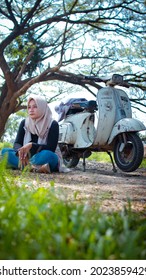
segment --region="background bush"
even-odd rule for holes
[[[0,150],[3,150],[1,149],[9,147],[12,148],[13,146],[13,144],[9,142],[0,142]]]

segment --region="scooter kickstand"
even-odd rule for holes
[[[86,170],[86,166],[85,157],[86,152],[87,151],[83,152],[83,172],[87,171]]]
[[[111,154],[108,150],[107,153],[110,157],[113,167],[113,172],[116,173],[117,171],[117,170],[114,163],[114,162]]]

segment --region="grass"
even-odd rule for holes
[[[146,168],[146,158],[144,158],[140,166],[142,168]]]
[[[93,152],[89,158],[87,159],[90,160],[94,160],[100,162],[111,162],[109,155],[105,152]],[[144,158],[140,166],[142,168],[146,168],[146,158]]]
[[[120,212],[108,213],[101,213],[97,205],[90,206],[86,203],[79,203],[75,198],[75,202],[69,202],[59,197],[59,193],[55,190],[53,182],[47,184],[49,188],[39,187],[39,181],[37,186],[30,182],[23,180],[18,186],[17,179],[14,174],[5,168],[5,164],[3,161],[0,165],[0,259],[10,260],[19,259],[43,259],[41,260],[50,259],[107,259],[146,259],[146,219],[138,214],[132,212],[129,201],[129,208]],[[25,173],[22,175],[25,180]]]
[[[109,155],[105,152],[93,152],[89,158],[87,159],[92,161],[93,160],[100,162],[111,162]]]

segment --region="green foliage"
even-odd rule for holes
[[[111,162],[109,155],[105,152],[93,152],[89,158],[87,159],[92,160],[94,160],[100,162]]]
[[[87,159],[90,160],[94,160],[100,162],[111,162],[109,155],[105,152],[93,152],[89,158]],[[146,168],[146,158],[144,158],[140,166],[140,167],[145,168]]]
[[[0,150],[2,150],[4,148],[12,148],[12,143],[6,142],[0,142]]]
[[[146,168],[146,158],[144,158],[140,166],[140,167],[145,168]]]
[[[27,182],[22,172],[22,178],[18,178],[4,168],[6,163],[2,162],[0,168],[0,249],[0,259],[146,259],[146,220],[131,212],[130,207],[118,213],[101,213],[96,205],[89,206],[86,204],[79,204],[76,200],[76,193],[74,203],[65,200],[59,192],[54,190],[54,182],[48,183],[48,188],[39,187],[39,180],[34,187],[33,183]]]
[[[23,36],[18,36],[12,43],[7,46],[6,50],[6,54],[9,60],[9,64],[12,70],[17,68],[17,71],[20,70],[21,66],[25,59],[29,54],[32,49],[34,49],[34,54],[33,52],[32,60],[27,64],[25,69],[24,74],[28,74],[29,77],[31,77],[33,72],[35,71],[39,64],[39,68],[42,65],[41,60],[43,60],[44,52],[42,48],[42,46],[45,44],[41,42],[41,40],[35,37],[35,32],[29,32]]]

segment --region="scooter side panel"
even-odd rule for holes
[[[59,125],[59,141],[58,141],[59,143],[74,144],[76,140],[76,130],[71,123],[67,122],[65,123],[63,123]]]
[[[74,146],[74,148],[86,148],[92,145],[94,140],[94,116],[92,113],[86,112],[76,114],[67,116],[67,117],[63,123],[59,125],[59,143],[73,144]]]
[[[109,145],[112,142],[116,135],[117,135],[124,132],[134,132],[134,131],[136,132],[146,130],[146,128],[142,122],[136,119],[130,118],[124,118],[126,119],[122,119],[115,124],[112,130],[111,134],[109,138],[108,143]]]

